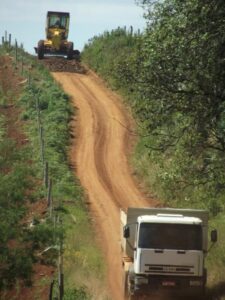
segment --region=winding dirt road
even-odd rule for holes
[[[78,119],[75,124],[77,137],[72,148],[72,161],[76,167],[76,172],[81,182],[82,186],[86,189],[90,204],[90,210],[95,219],[96,224],[99,232],[108,267],[108,280],[110,292],[113,300],[122,300],[122,277],[120,241],[120,233],[119,208],[125,209],[130,206],[142,207],[143,206],[150,206],[154,204],[153,200],[147,199],[139,189],[137,184],[131,174],[127,159],[131,143],[131,136],[127,128],[131,128],[131,120],[117,95],[105,87],[103,83],[93,72],[89,71],[87,74],[65,73],[53,73],[54,78],[61,84],[66,93],[70,94],[75,107],[78,108]]]

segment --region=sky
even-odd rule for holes
[[[55,11],[70,12],[70,25],[69,40],[74,42],[74,48],[81,51],[90,38],[100,34],[107,30],[109,31],[118,27],[133,26],[135,30],[143,30],[145,27],[145,21],[143,17],[143,9],[135,3],[135,0],[0,0],[0,37],[5,35],[5,31],[11,34],[13,42],[14,42],[16,38],[19,43],[23,43],[25,50],[34,55],[34,47],[36,46],[38,41],[45,38],[45,24],[47,11]]]

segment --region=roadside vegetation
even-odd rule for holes
[[[207,209],[210,213],[210,227],[219,229],[219,241],[209,254],[209,284],[214,285],[224,280],[225,256],[225,239],[223,235],[225,228],[225,117],[225,64],[224,44],[225,40],[225,6],[223,1],[211,1],[193,0],[185,1],[171,0],[159,1],[143,0],[137,2],[144,7],[146,22],[146,28],[144,32],[133,32],[132,28],[119,28],[101,35],[93,37],[85,47],[82,55],[83,61],[104,78],[112,88],[117,90],[127,99],[127,103],[131,106],[137,122],[137,133],[140,137],[132,160],[137,174],[144,180],[147,188],[163,201],[165,206],[178,207],[200,208]]]
[[[24,149],[20,151],[15,151],[15,144],[12,140],[7,138],[4,130],[5,122],[4,118],[0,114],[1,125],[0,148],[0,179],[1,183],[0,188],[0,255],[0,289],[11,286],[15,282],[16,278],[23,278],[28,285],[32,270],[32,258],[31,249],[21,242],[24,240],[26,234],[22,230],[21,220],[24,216],[25,212],[26,191],[31,188],[31,182],[28,178],[32,176],[32,171],[28,164],[24,164],[27,160],[28,150]],[[16,240],[16,246],[14,244]]]
[[[57,281],[58,277],[58,257],[60,245],[63,245],[62,249],[64,261],[63,271],[64,275],[64,300],[81,299],[91,299],[97,295],[102,299],[106,299],[106,292],[102,286],[105,276],[101,253],[94,236],[93,227],[85,205],[85,196],[77,180],[72,173],[68,157],[70,142],[70,121],[74,116],[74,111],[70,103],[69,98],[51,76],[47,69],[34,58],[23,51],[22,47],[18,47],[17,54],[15,47],[7,44],[0,46],[0,58],[7,57],[16,75],[21,79],[21,89],[12,100],[13,86],[7,88],[7,92],[0,88],[0,171],[0,233],[0,290],[4,292],[0,297],[4,297],[8,291],[17,290],[24,285],[32,287],[32,276],[34,272],[34,264],[52,265],[56,271],[54,277],[55,283],[53,294],[58,295]],[[21,129],[27,142],[22,147],[16,147],[13,138],[9,137],[7,131],[8,121],[4,115],[3,110],[8,108],[9,100],[12,106],[19,110],[18,122],[22,124]],[[47,206],[48,192],[44,178],[46,163],[48,163],[48,177],[51,181],[51,206]],[[47,202],[43,210],[29,217],[29,206]],[[53,249],[44,256],[39,256],[47,249]],[[52,278],[44,283],[49,289]],[[38,291],[34,291],[33,297],[39,297]],[[95,273],[95,280],[92,279]]]

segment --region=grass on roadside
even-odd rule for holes
[[[105,271],[101,252],[95,237],[91,221],[87,209],[83,203],[84,199],[84,195],[78,180],[74,175],[69,167],[68,154],[70,143],[70,121],[74,114],[74,110],[70,103],[69,97],[64,93],[60,87],[54,80],[47,69],[33,57],[22,50],[24,49],[18,49],[18,61],[15,61],[15,51],[14,47],[0,47],[0,51],[1,55],[8,55],[12,57],[12,63],[16,71],[25,78],[23,83],[24,87],[18,105],[22,111],[21,118],[24,124],[24,129],[29,140],[30,152],[29,156],[35,168],[35,175],[39,182],[43,182],[43,163],[41,159],[39,126],[37,120],[37,102],[39,102],[41,125],[43,127],[44,145],[44,159],[49,163],[49,175],[52,180],[52,194],[55,210],[63,221],[63,229],[64,241],[64,249],[65,299],[106,299],[107,297],[103,286]],[[39,237],[44,242],[48,243],[46,239],[45,229],[41,224],[36,226],[36,230],[31,237],[40,245]],[[41,186],[35,193],[35,198],[46,198],[47,192],[44,186]],[[51,230],[49,232],[49,243],[54,241]],[[23,71],[21,74],[21,61],[23,61]],[[53,225],[49,219],[50,228]]]
[[[64,255],[65,271],[66,285],[72,290],[75,282],[78,286],[85,287],[92,299],[96,299],[100,300],[107,299],[107,294],[104,288],[106,286],[105,277],[106,271],[103,263],[104,259],[100,251],[100,248],[96,247],[95,233],[91,225],[91,221],[82,204],[75,207],[72,205],[67,205],[68,215],[64,222],[67,234],[65,241],[65,250]]]

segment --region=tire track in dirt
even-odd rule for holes
[[[146,206],[150,206],[157,203],[153,200],[146,199],[137,187],[137,184],[131,175],[131,171],[127,159],[130,147],[130,137],[127,128],[131,126],[130,118],[124,108],[118,96],[104,86],[102,81],[91,71],[86,74],[64,73],[53,73],[54,78],[61,84],[67,94],[72,95],[72,100],[75,107],[78,108],[78,120],[72,124],[77,138],[73,142],[71,153],[71,159],[76,167],[76,172],[80,180],[82,185],[86,190],[90,203],[90,210],[96,222],[96,231],[101,240],[102,247],[106,257],[107,268],[108,272],[108,282],[111,295],[114,300],[122,300],[122,274],[120,240],[120,230],[119,209],[131,206],[141,207]]]

